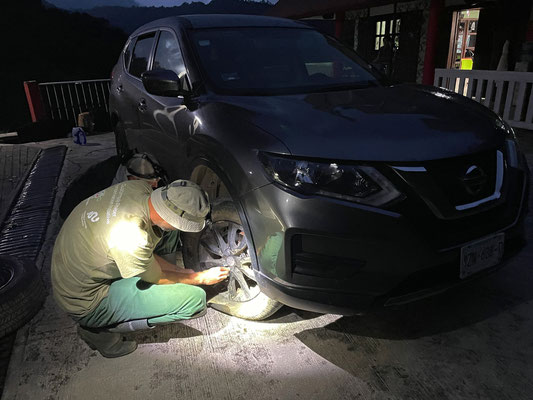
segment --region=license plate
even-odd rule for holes
[[[504,250],[504,232],[472,243],[471,243],[461,248],[460,278],[463,279],[473,274],[482,270],[496,265],[501,261]]]

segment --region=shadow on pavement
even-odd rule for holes
[[[510,387],[519,387],[525,383],[521,372],[528,363],[531,319],[531,306],[527,304],[533,297],[533,281],[527,277],[530,257],[524,257],[519,266],[510,265],[489,277],[446,292],[439,296],[392,309],[384,309],[363,316],[343,317],[324,327],[305,330],[295,335],[307,348],[341,369],[369,384],[372,389],[378,391],[390,391],[392,386],[400,398],[420,398],[416,388],[423,385],[428,391],[423,398],[466,398],[474,386],[481,398],[493,398],[494,392],[506,382]],[[501,374],[496,377],[490,372],[503,362]],[[507,357],[515,361],[509,364]]]
[[[491,275],[458,288],[452,289],[437,296],[401,306],[379,309],[374,312],[360,316],[343,317],[322,329],[334,332],[372,338],[395,340],[411,340],[452,331],[473,325],[514,308],[533,299],[533,282],[527,278],[527,257],[523,257],[522,268],[515,265],[508,265]]]
[[[168,325],[156,327],[153,329],[126,334],[127,337],[135,340],[138,344],[157,343],[167,343],[171,339],[191,338],[204,335],[202,332],[190,326],[179,323],[174,323]]]

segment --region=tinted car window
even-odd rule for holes
[[[179,45],[173,34],[167,31],[161,31],[154,58],[153,69],[165,69],[174,71],[178,76],[182,75],[185,70],[184,64]]]
[[[353,52],[343,47],[333,40],[316,31],[307,29],[268,28],[229,28],[196,30],[192,32],[192,40],[201,61],[202,67],[210,82],[220,91],[238,94],[264,94],[293,93],[317,90],[330,90],[336,88],[369,86],[377,84],[377,78],[364,66],[364,62]]]
[[[155,33],[152,33],[147,35],[142,36],[137,39],[133,53],[131,63],[129,69],[130,74],[140,78],[141,74],[148,69],[148,62],[150,54],[151,49],[153,44]]]
[[[131,57],[131,55],[133,47],[135,41],[132,39],[127,45],[124,52],[124,66],[126,69],[128,68]]]

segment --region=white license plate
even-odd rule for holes
[[[501,233],[469,244],[461,248],[460,278],[463,279],[473,274],[482,270],[496,265],[501,261],[504,250],[504,233]]]

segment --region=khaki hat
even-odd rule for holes
[[[210,210],[210,207],[207,193],[198,185],[193,182],[186,180],[177,180],[166,186],[153,191],[150,198],[154,208],[161,218],[177,229],[187,232],[199,232],[205,227],[206,221],[206,217]]]

